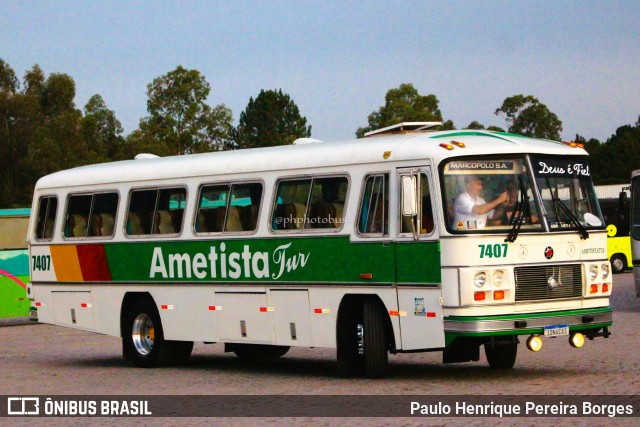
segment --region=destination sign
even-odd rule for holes
[[[532,159],[534,172],[539,177],[568,178],[589,178],[591,175],[590,166],[586,160],[564,159],[536,158]]]

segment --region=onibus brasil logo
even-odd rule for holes
[[[309,259],[310,253],[293,253],[290,249],[292,242],[281,245],[274,249],[272,254],[264,251],[252,251],[250,245],[244,245],[242,252],[226,252],[226,244],[222,242],[219,247],[211,246],[208,253],[164,253],[161,247],[154,247],[149,274],[149,278],[178,279],[189,279],[194,277],[198,279],[215,278],[229,279],[250,278],[260,279],[264,278],[279,279],[283,274],[305,267]]]

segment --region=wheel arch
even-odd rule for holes
[[[153,304],[156,304],[155,301],[149,292],[127,292],[124,296],[121,304],[120,315],[120,337],[124,337],[125,320],[126,318],[127,312],[136,302],[141,300],[146,299],[150,300]]]
[[[624,265],[623,269],[619,272],[624,272],[624,270],[628,269],[631,264],[632,266],[632,260],[631,260],[622,252],[617,252],[613,254],[612,254],[609,260],[609,261],[612,265],[615,258],[619,258],[623,261]],[[618,272],[614,271],[612,272],[616,273]]]
[[[389,349],[392,353],[396,351],[397,347],[396,342],[396,335],[388,309],[378,294],[345,294],[342,299],[339,306],[336,322],[336,336],[337,338],[342,331],[341,327],[346,317],[355,313],[362,313],[364,302],[367,299],[375,301],[378,310],[382,313],[385,320],[385,328],[387,335]]]

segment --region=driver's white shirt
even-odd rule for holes
[[[456,198],[454,206],[454,218],[453,229],[466,230],[481,229],[485,227],[487,222],[487,217],[493,217],[494,209],[484,214],[473,214],[472,212],[474,205],[483,205],[487,202],[481,197],[473,197],[466,192],[461,194]]]

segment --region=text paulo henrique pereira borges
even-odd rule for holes
[[[561,401],[556,404],[541,404],[528,401],[523,404],[502,404],[492,402],[488,404],[474,404],[463,401],[457,402],[453,405],[447,404],[443,402],[424,404],[413,400],[410,405],[411,415],[459,416],[495,416],[499,417],[512,416],[539,416],[543,415],[552,416],[604,416],[611,417],[634,414],[634,409],[632,405],[612,404],[595,404],[586,400],[580,404],[566,404]]]

